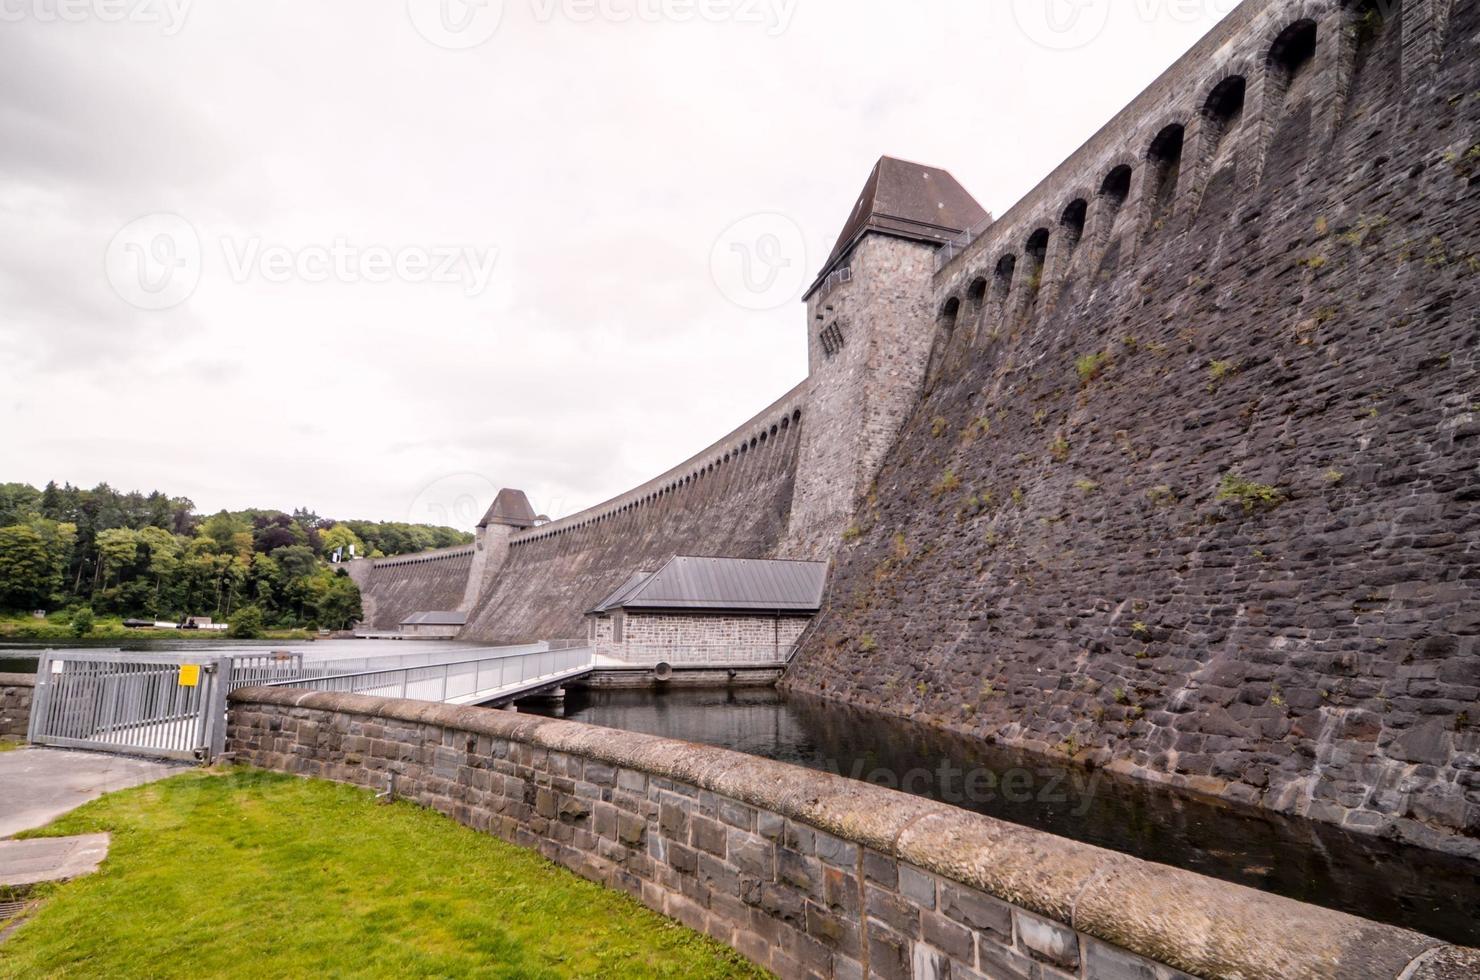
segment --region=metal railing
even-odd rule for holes
[[[120,752],[176,759],[209,759],[224,743],[225,707],[224,658],[219,655],[136,654],[46,650],[40,658],[27,740],[35,744]]]
[[[594,652],[588,647],[556,649],[506,649],[484,657],[428,665],[305,676],[268,682],[265,686],[283,686],[310,690],[461,704],[476,704],[502,700],[581,676],[594,668]]]
[[[822,281],[814,292],[816,297],[819,301],[826,298],[838,285],[853,280],[851,266],[837,269],[831,273]]]
[[[232,655],[229,689],[236,690],[243,687],[271,685],[287,681],[381,671],[389,671],[407,667],[439,665],[557,650],[584,647],[585,641],[561,640],[513,646],[434,651],[425,653],[388,655],[376,657],[308,660],[303,653],[286,651],[266,654]]]
[[[713,644],[691,645],[651,644],[629,641],[625,643],[602,647],[600,652],[611,659],[635,666],[652,666],[662,662],[677,667],[779,666],[788,663],[795,651],[796,644]]]
[[[975,225],[947,241],[936,253],[935,269],[938,273],[962,253],[994,223],[994,218],[989,214]]]

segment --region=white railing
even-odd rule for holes
[[[594,667],[594,652],[586,646],[561,649],[504,650],[473,659],[427,665],[305,676],[269,682],[263,686],[283,686],[311,690],[459,704],[477,704],[506,699],[582,676]]]
[[[652,666],[663,662],[675,667],[728,667],[785,666],[795,651],[795,644],[779,644],[771,643],[747,645],[727,644],[689,645],[651,644],[629,641],[623,644],[602,647],[600,652],[613,660],[636,666]]]
[[[271,685],[286,681],[381,671],[420,666],[430,666],[580,647],[584,642],[563,640],[504,647],[477,648],[359,658],[345,658],[306,660],[302,653],[284,651],[279,653],[232,655],[232,670],[229,686],[230,691],[249,686]]]

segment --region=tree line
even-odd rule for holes
[[[473,536],[457,530],[402,523],[326,519],[308,510],[251,510],[200,515],[191,500],[162,493],[120,492],[103,483],[90,490],[52,482],[40,490],[23,483],[0,483],[0,609],[12,611],[89,609],[93,613],[176,622],[192,615],[235,621],[240,618],[272,628],[346,628],[362,616],[358,589],[332,556],[385,557],[469,543]]]

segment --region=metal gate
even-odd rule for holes
[[[116,652],[47,651],[41,655],[28,733],[30,743],[176,759],[208,761],[224,749],[229,661],[226,657],[207,655],[132,654]]]

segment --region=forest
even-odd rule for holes
[[[121,492],[103,483],[89,490],[51,481],[42,490],[23,483],[0,483],[0,612],[62,612],[73,621],[91,622],[94,615],[180,623],[187,616],[210,616],[217,622],[230,621],[236,634],[248,636],[266,629],[346,629],[362,616],[359,591],[336,558],[390,556],[468,543],[473,536],[458,530],[402,523],[327,519],[309,510],[250,510],[200,515],[191,499],[159,493]]]

